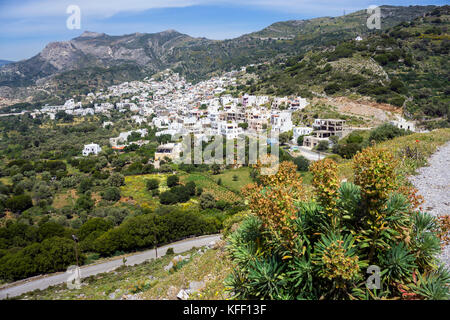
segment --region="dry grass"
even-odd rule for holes
[[[100,274],[86,278],[82,282],[82,287],[78,289],[68,290],[65,284],[54,286],[41,291],[37,290],[18,297],[16,299],[50,300],[102,300],[119,299],[124,295],[134,294],[141,299],[175,299],[179,290],[188,286],[190,281],[205,281],[205,287],[197,293],[192,295],[192,299],[210,300],[227,298],[223,281],[230,271],[230,262],[225,255],[223,244],[219,248],[207,250],[203,255],[197,254],[197,249],[189,250],[181,255],[192,255],[190,261],[173,274],[163,269],[172,259],[174,255],[167,255],[157,259],[153,259],[135,266],[120,267],[112,272]]]
[[[427,159],[436,151],[438,147],[450,141],[450,129],[440,129],[427,133],[416,133],[409,135],[396,138],[376,145],[376,148],[382,148],[390,150],[400,162],[398,169],[398,173],[403,177],[414,174],[418,168],[427,165]],[[340,178],[352,181],[353,177],[352,160],[344,160],[338,166]],[[405,156],[405,151],[407,147],[412,150],[417,150],[417,159],[411,158]]]
[[[147,291],[142,293],[143,299],[175,299],[180,289],[184,289],[189,287],[189,282],[194,281],[205,281],[205,287],[189,297],[194,300],[209,300],[226,299],[228,296],[224,284],[224,280],[231,271],[230,261],[227,257],[225,252],[224,243],[220,247],[216,249],[209,250],[202,255],[195,255],[190,262],[185,265],[178,271],[158,281],[156,285]]]

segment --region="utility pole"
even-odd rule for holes
[[[77,242],[78,244],[79,239],[74,235],[72,235],[72,237],[75,243],[75,251],[77,266],[79,266],[78,257]]]
[[[157,254],[158,256],[157,249],[157,243],[158,245],[157,241],[156,232],[155,235],[155,246],[156,258],[158,257]]]

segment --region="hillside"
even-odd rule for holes
[[[191,299],[211,300],[218,299],[229,299],[231,294],[228,286],[229,282],[229,275],[233,273],[233,265],[225,241],[220,241],[213,249],[205,250],[200,255],[198,250],[194,249],[181,254],[190,257],[175,268],[168,271],[164,269],[175,256],[169,254],[159,259],[149,261],[139,265],[118,268],[112,272],[101,274],[87,278],[83,282],[81,289],[75,290],[68,289],[65,284],[38,291],[27,293],[15,298],[29,300],[59,300],[74,299],[85,300],[98,299],[103,300],[124,299],[176,299],[176,295],[180,289],[187,288],[193,281],[202,283],[202,287],[188,298]],[[441,146],[447,143],[450,139],[450,129],[441,129],[428,133],[418,133],[395,138],[377,145],[377,149],[385,148],[392,152],[396,159],[401,159],[406,148],[417,147],[420,159],[411,159],[405,160],[400,164],[399,173],[402,177],[412,175],[418,168],[427,165],[427,159]],[[351,167],[354,160],[344,160],[338,164],[339,178],[351,181],[353,173]],[[238,226],[231,223],[242,221],[243,214],[229,220],[227,231],[234,230]],[[303,186],[306,190],[311,187],[311,182],[304,179]]]
[[[62,96],[88,93],[94,88],[103,87],[125,81],[141,79],[145,76],[167,68],[172,68],[194,82],[225,70],[229,70],[253,63],[269,61],[276,57],[291,56],[305,52],[318,46],[342,39],[350,39],[359,34],[364,35],[371,31],[364,26],[368,15],[364,9],[358,12],[335,18],[329,17],[306,20],[299,20],[276,23],[261,31],[229,40],[219,41],[191,37],[173,30],[150,34],[137,33],[123,36],[110,36],[102,33],[86,32],[80,36],[69,41],[50,43],[37,55],[30,59],[0,67],[0,96],[10,99],[34,97],[28,100],[44,101],[55,94]],[[435,6],[396,7],[382,6],[383,21],[382,28],[386,28],[404,21],[409,21],[432,10]],[[281,40],[265,38],[284,38]]]
[[[322,46],[305,54],[276,63],[248,68],[247,72],[257,74],[257,81],[248,80],[246,91],[280,95],[299,94],[306,96],[352,96],[356,99],[370,98],[374,101],[404,108],[406,115],[424,121],[434,118],[444,119],[434,125],[443,126],[448,125],[449,86],[448,79],[449,69],[448,56],[450,45],[448,29],[450,18],[450,7],[446,6],[435,10],[423,17],[386,29],[383,33],[370,35],[361,41],[349,40],[338,42],[334,45]]]

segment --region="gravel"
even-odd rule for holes
[[[424,199],[423,210],[435,216],[442,215],[450,215],[450,142],[439,148],[429,159],[427,167],[423,167],[418,170],[418,175],[413,176],[409,179],[414,186],[418,189],[418,193],[423,196]],[[447,245],[442,251],[439,257],[444,264],[450,269],[450,245]]]

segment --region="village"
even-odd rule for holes
[[[155,154],[155,161],[165,158],[175,159],[182,151],[180,138],[188,134],[194,134],[196,139],[207,141],[212,136],[221,135],[225,140],[235,139],[242,135],[255,136],[266,134],[270,137],[292,131],[291,150],[295,151],[304,150],[306,156],[312,157],[308,151],[318,146],[322,140],[332,145],[331,136],[344,137],[356,128],[346,127],[346,121],[341,119],[316,119],[312,125],[302,124],[295,126],[292,119],[292,113],[308,106],[309,102],[300,96],[288,97],[273,97],[265,95],[250,95],[246,93],[237,97],[226,93],[227,89],[237,85],[237,79],[245,68],[240,71],[232,71],[196,84],[189,83],[177,73],[167,70],[157,78],[147,78],[142,81],[125,82],[119,85],[111,86],[106,90],[88,94],[86,99],[93,107],[83,107],[82,101],[76,102],[72,99],[67,100],[63,106],[45,106],[31,113],[32,118],[43,114],[54,120],[56,114],[61,111],[73,116],[85,116],[99,114],[110,116],[111,112],[131,113],[130,120],[139,126],[143,124],[156,129],[156,136],[169,135],[173,142],[160,145]],[[117,137],[110,137],[109,147],[120,151],[130,144],[142,145],[148,143],[146,139],[128,142],[128,137],[133,134],[138,134],[143,138],[149,133],[145,128],[123,132]],[[82,156],[96,155],[102,151],[101,146],[93,142],[85,145]],[[391,123],[400,128],[415,131],[414,123],[399,118]],[[304,136],[302,146],[297,146],[298,136]],[[104,121],[103,127],[115,125],[112,121]],[[114,99],[119,100],[115,104],[107,101]]]

